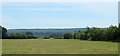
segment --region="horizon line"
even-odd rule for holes
[[[82,28],[86,28],[88,27],[69,27],[65,28],[7,28],[8,30],[11,29],[69,29]],[[98,28],[109,28],[107,27],[95,27]],[[88,28],[93,28],[94,27],[90,27]]]

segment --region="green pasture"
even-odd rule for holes
[[[90,41],[70,39],[3,39],[2,42],[2,53],[5,54],[117,54],[118,52],[118,43],[112,42],[96,41]]]

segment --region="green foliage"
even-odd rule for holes
[[[26,35],[33,35],[33,33],[31,32],[26,32]]]
[[[92,40],[92,41],[113,41],[113,42],[118,42],[120,40],[120,24],[119,24],[119,27],[116,26],[113,26],[111,25],[109,28],[105,29],[96,28],[97,27],[89,28],[88,26],[86,31],[79,31],[77,33],[74,33],[74,35],[76,38],[80,39],[80,40]],[[77,35],[75,36],[75,35]],[[76,36],[77,36],[77,37]]]
[[[63,37],[54,37],[54,39],[63,39]]]
[[[55,34],[51,34],[49,37],[53,38],[56,37],[63,37],[63,34],[57,34],[53,33]]]
[[[3,39],[7,38],[8,35],[5,33],[7,33],[7,29],[1,26],[0,27],[0,36],[2,36]],[[3,34],[1,34],[1,33],[2,33]]]
[[[82,31],[78,30],[76,39],[80,39],[81,37],[81,32]]]
[[[13,33],[9,35],[8,34],[8,39],[37,39],[37,37],[33,35],[23,35],[20,33]]]
[[[22,35],[21,33],[12,33],[9,35],[5,34],[7,33],[7,29],[1,26],[0,27],[0,32],[3,32],[2,33],[2,39],[36,39],[38,38],[31,33],[32,32],[27,32],[26,35]],[[0,34],[1,37],[1,33]]]
[[[118,27],[116,26],[111,25],[109,28],[105,29],[96,28],[96,27],[91,28],[87,27],[86,29],[88,30],[84,31],[80,31],[80,30],[74,32],[74,34],[72,33],[64,33],[64,38],[62,38],[56,34],[53,34],[48,37],[44,37],[44,39],[49,39],[51,37],[57,37],[53,39],[77,39],[84,40],[99,41],[109,41],[118,42],[120,39],[120,23]],[[9,35],[5,34],[7,33],[7,29],[1,26],[0,27],[0,31],[2,34],[0,34],[0,37],[2,35],[2,38],[5,39],[36,39],[37,37],[32,34],[34,33],[30,32],[26,32],[26,35],[19,33],[13,33]]]
[[[22,34],[25,34],[27,32],[32,32],[33,34],[34,35],[38,37],[43,37],[47,36],[51,37],[63,37],[65,32],[68,32],[73,34],[75,32],[73,31],[78,31],[80,29],[82,31],[87,30],[84,28],[71,28],[67,29],[9,29],[7,33],[8,34],[19,32]],[[51,35],[52,36],[50,36],[50,35]]]
[[[77,35],[76,30],[74,34],[74,39],[77,39]]]
[[[50,39],[50,37],[43,37],[43,39]]]
[[[120,42],[120,23],[116,31],[115,32],[115,39],[114,37],[115,41]]]
[[[64,39],[72,39],[73,37],[71,33],[64,33]]]

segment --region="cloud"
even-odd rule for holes
[[[89,11],[99,14],[109,17],[113,17],[117,18],[118,8],[118,7],[117,3],[110,4],[108,3],[109,4],[105,3],[107,4],[102,3],[100,4],[93,4],[89,5],[89,4],[83,7],[89,10],[86,11]]]
[[[3,2],[118,2],[120,0],[3,0]]]
[[[66,4],[66,3],[56,3],[56,4],[54,4],[55,7],[52,6],[49,6],[49,5],[51,5],[51,4],[46,4],[47,6],[44,5],[44,4],[40,4],[46,8],[40,8],[41,6],[38,6],[39,4],[37,5],[38,6],[38,8],[31,8],[30,6],[32,5],[27,5],[27,6],[24,5],[24,6],[22,6],[23,8],[19,7],[18,8],[5,8],[9,10],[10,9],[10,10],[20,10],[20,11],[78,11],[79,12],[79,11],[85,11],[86,10],[86,11],[96,12],[100,14],[100,13],[103,14],[104,12],[105,14],[108,13],[108,14],[110,13],[112,14],[117,12],[117,8],[118,6],[117,6],[117,3],[79,3],[79,4],[78,3],[68,3]],[[65,5],[67,5],[66,8],[64,8]],[[30,8],[25,8],[25,7],[30,7]],[[53,7],[53,8],[49,8],[49,7]],[[59,7],[59,6],[62,6],[62,7]],[[67,7],[70,7],[70,8],[67,8]],[[48,5],[49,7],[47,7]],[[58,6],[57,8],[56,6]],[[113,9],[111,9],[112,7]],[[64,5],[64,6],[61,5]],[[59,6],[58,5],[59,4]],[[25,3],[24,3],[25,4]],[[15,5],[15,4],[14,4]],[[33,4],[34,5],[34,4]],[[12,6],[13,6],[13,5]],[[33,7],[34,7],[34,6]],[[62,8],[63,7],[63,8]],[[114,7],[114,8],[113,7]],[[112,12],[112,13],[111,13]]]
[[[116,17],[115,16],[117,13],[116,12],[117,10],[114,9],[118,9],[114,7],[118,7],[116,5],[113,5],[112,2],[111,5],[109,5],[106,3],[103,4],[103,3],[99,3],[98,5],[96,2],[95,4],[89,3],[88,5],[87,3],[83,3],[82,4],[80,3],[80,4],[79,3],[56,3],[51,5],[55,5],[55,7],[53,6],[53,7],[48,7],[48,6],[50,6],[51,4],[47,4],[47,7],[44,7],[44,5],[46,5],[46,3],[44,4],[43,2],[42,4],[38,3],[43,6],[44,8],[41,8],[42,7],[34,3],[34,4],[29,3],[29,4],[24,3],[22,4],[20,3],[20,4],[14,4],[14,3],[10,3],[10,7],[9,7],[9,4],[6,3],[8,5],[8,8],[7,8],[7,5],[6,8],[4,7],[4,9],[9,9],[10,12],[12,12],[11,15],[13,13],[14,16],[17,18],[12,18],[10,19],[10,18],[7,18],[3,20],[4,25],[7,26],[8,28],[15,28],[15,27],[18,28],[18,27],[25,27],[25,28],[28,28],[28,27],[36,27],[36,26],[39,26],[41,28],[41,27],[86,27],[86,26],[108,26],[112,24],[114,24],[115,25],[116,23],[115,22],[116,22],[116,20],[111,19],[113,15],[115,18],[114,19],[116,19]],[[36,15],[38,15],[38,14],[31,15],[34,16],[35,18],[32,17],[32,19],[31,19],[31,16],[29,16],[28,17],[24,19],[24,16],[20,18],[23,18],[21,20],[18,18],[17,17],[19,17],[19,16],[15,16],[14,13],[16,13],[16,12],[14,12],[14,11],[18,10],[18,11],[21,10],[21,11],[24,11],[24,13],[25,13],[26,11],[30,11],[31,14],[33,13],[31,11],[76,11],[78,14],[77,15],[80,13],[80,15],[79,16],[82,16],[83,15],[83,17],[81,18],[80,17],[74,18],[76,15],[74,13],[70,12],[73,15],[73,18],[70,19],[70,17],[72,17],[70,14],[70,17],[68,17],[66,16],[67,18],[65,18],[63,17],[62,19],[61,17],[54,18],[54,17],[53,18],[49,18],[46,15],[45,17],[42,17],[41,16],[40,17],[38,16],[38,17],[35,17]],[[60,7],[58,6],[58,7],[56,7],[57,5],[67,5],[68,7],[62,7],[62,6],[60,6]],[[36,5],[37,5],[37,6],[36,6],[37,8],[32,8],[33,5],[35,6]],[[21,6],[21,7],[18,7],[16,8],[16,6]],[[23,15],[27,15],[27,14],[24,14],[22,13]],[[10,7],[13,7],[13,8],[10,8]],[[112,11],[113,13],[111,13]],[[69,18],[68,20],[67,18]],[[80,18],[79,20],[78,18]],[[83,20],[82,18],[84,18]],[[109,20],[108,18],[110,18]],[[6,12],[9,13],[9,12]],[[99,18],[98,15],[99,15]],[[13,5],[11,6],[11,5]],[[83,5],[81,6],[81,5]],[[70,7],[68,8],[68,7]],[[48,12],[48,13],[50,13]],[[55,14],[57,14],[55,13]],[[84,13],[82,14],[82,13]],[[8,15],[6,14],[6,15]],[[93,16],[95,16],[93,17]],[[14,25],[14,27],[13,26]],[[34,4],[35,4],[35,5]],[[43,4],[44,4],[44,5]],[[79,5],[80,5],[80,6]],[[107,6],[106,5],[107,5]],[[15,7],[14,6],[15,6]],[[12,11],[13,11],[13,12]],[[66,13],[66,12],[65,12]],[[19,13],[18,13],[19,14]],[[73,14],[74,14],[74,15]],[[55,15],[54,16],[55,16]],[[85,16],[86,15],[86,16]],[[102,15],[102,16],[101,15]],[[105,16],[104,16],[105,15]],[[101,16],[101,17],[100,17]],[[110,18],[111,17],[111,18]],[[37,19],[36,19],[37,18]],[[94,19],[93,19],[94,18]],[[112,21],[111,21],[112,20]],[[102,22],[102,23],[101,22]]]
[[[42,25],[48,26],[51,25],[58,25],[56,26],[63,25],[64,27],[67,26],[65,27],[69,26],[67,27],[72,26],[78,26],[76,27],[83,26],[88,26],[86,25],[91,26],[89,25],[94,26],[108,26],[112,24],[113,23],[117,24],[116,23],[116,20],[109,20],[105,18],[89,19],[84,19],[86,18],[82,19],[78,19],[78,17],[76,20],[74,19],[60,18],[55,19],[57,18],[46,18],[38,19],[40,18],[36,19],[30,18],[32,19],[24,19],[24,21],[21,21],[25,23],[23,24],[31,24],[35,25],[33,24]],[[101,22],[103,23],[105,24],[101,24]],[[29,20],[29,21],[28,22],[28,20]],[[26,23],[26,21],[27,21],[27,22]]]
[[[54,18],[43,18],[41,19],[37,18],[39,19],[35,19],[31,18],[33,19],[24,19],[23,23],[24,22],[27,21],[26,23],[29,24],[29,23],[38,24],[44,24],[42,25],[47,24],[57,24],[55,25],[59,24],[63,24],[68,23],[68,24],[72,22],[72,21],[68,19],[64,19],[56,18],[58,19]],[[28,21],[26,20],[30,20]]]
[[[8,28],[68,28],[83,27],[87,27],[85,26],[94,27],[107,27],[111,25],[113,22],[114,24],[112,25],[116,25],[116,21],[114,20],[112,20],[112,21],[105,18],[104,19],[100,18],[94,19],[95,20],[87,19],[83,18],[85,19],[75,19],[77,20],[73,19],[61,18],[35,18],[23,19],[19,20],[21,19],[10,19],[6,18],[8,19],[3,19],[3,25]],[[103,23],[105,24],[102,24]]]
[[[16,10],[29,11],[39,11],[37,10],[46,11],[68,11],[75,10],[79,10],[84,8],[84,9],[98,12],[100,11],[101,12],[102,11],[107,12],[105,11],[110,11],[110,10],[114,11],[115,10],[110,8],[115,7],[115,8],[117,12],[117,6],[118,8],[117,3],[112,3],[114,2],[110,3],[98,2],[100,3],[96,2],[97,3],[94,2],[90,3],[92,2],[86,3],[73,3],[75,2],[69,3],[38,3],[34,2],[32,3],[6,3],[2,5],[6,5],[3,7],[8,6],[17,6],[17,8],[8,8],[6,9]],[[72,8],[58,8],[60,6],[65,7],[63,6],[70,7]],[[41,7],[45,6],[44,7],[46,8],[39,8]],[[55,8],[48,8],[49,5],[49,7],[53,7]],[[34,8],[34,6],[37,6],[37,8]],[[57,8],[55,7],[53,6],[59,6]]]
[[[27,11],[75,11],[80,9],[78,8],[6,8],[9,10],[14,10]]]

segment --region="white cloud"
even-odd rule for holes
[[[120,0],[3,0],[3,2],[118,2]]]
[[[89,11],[99,14],[110,17],[113,17],[117,18],[118,7],[117,4],[113,3],[114,4],[106,4],[108,3],[104,4],[105,3],[101,4],[103,3],[99,4],[93,4],[84,6],[85,9],[89,9],[86,11]],[[116,16],[117,17],[115,17],[115,16]]]
[[[75,11],[80,9],[78,8],[6,8],[9,10],[14,10],[27,11]]]
[[[28,11],[74,11],[87,10],[87,11],[90,10],[90,11],[103,13],[106,12],[107,13],[112,12],[117,12],[117,6],[118,8],[117,3],[78,3],[80,4],[76,3],[66,3],[68,4],[62,3],[57,3],[56,6],[57,4],[62,5],[67,5],[71,7],[72,8],[8,8],[6,9],[15,10]],[[25,7],[30,6],[32,5],[28,5]],[[110,9],[113,8],[114,7],[114,9]],[[43,3],[42,5],[44,6]],[[15,5],[15,4],[14,3],[14,5]],[[73,4],[74,4],[74,5],[73,6]],[[24,4],[24,6],[25,6],[25,5]],[[81,7],[81,5],[82,5],[82,6]],[[58,7],[59,7],[59,6],[58,5]],[[116,9],[116,10],[115,11],[115,9]],[[113,13],[111,13],[111,14],[112,14]]]
[[[60,24],[71,23],[72,21],[68,19],[64,19],[56,18],[58,19],[54,18],[49,18],[45,19],[47,18],[43,19],[45,18],[41,19],[37,18],[39,19],[24,19],[23,23],[24,22],[27,23],[30,24],[28,23],[39,24],[44,24],[42,25],[47,24]],[[28,21],[28,20],[29,20],[30,21]],[[27,22],[26,22],[26,21],[27,21]]]
[[[73,25],[70,27],[74,26],[72,27],[78,26],[82,27],[79,25],[75,25],[78,24],[85,25],[85,27],[88,25],[93,25],[91,24],[98,26],[96,25],[101,25],[102,26],[101,22],[103,22],[103,21],[107,23],[105,25],[109,26],[108,25],[108,24],[112,24],[114,22],[110,23],[112,22],[108,20],[105,20],[107,21],[99,19],[97,22],[97,20],[93,21],[87,20],[76,20],[62,19],[46,19],[48,20],[44,19],[29,19],[18,21],[20,20],[10,19],[4,19],[3,23],[7,25],[9,24],[10,25],[17,25],[18,24],[22,26],[27,25],[37,25],[35,24],[40,25],[46,25],[44,26],[48,25],[46,26],[51,25],[49,26],[53,25],[51,26],[58,25],[62,25],[58,27],[61,27],[63,25],[67,27],[70,25]],[[41,10],[42,11],[47,11],[45,10],[50,11],[66,11],[77,10],[82,9],[83,11],[83,8],[80,7],[80,8],[76,6],[77,7],[69,8],[8,8],[6,9],[10,9],[14,10],[12,9],[16,10],[29,11],[37,11]],[[100,6],[99,8],[98,6],[94,4],[92,7],[88,5],[86,5],[84,9],[88,10],[89,10],[93,13],[94,12],[96,12],[100,14],[100,13],[103,14],[103,11],[105,15],[107,11],[109,16],[109,14],[113,14],[112,13],[108,13],[111,11],[111,7],[107,8],[103,5],[102,7]],[[65,5],[70,5],[72,4],[79,5],[75,3],[66,3],[68,4],[64,3],[62,4],[60,3],[58,4]],[[24,5],[18,4],[20,5],[18,6],[26,6]],[[34,4],[32,4],[27,5],[30,6]],[[115,12],[114,9],[112,11]],[[64,24],[68,23],[67,24],[67,25]],[[15,5],[17,4],[12,4]],[[113,21],[115,22],[114,19]]]
[[[78,24],[86,25],[84,24],[89,25],[102,25],[101,22],[104,22],[106,24],[110,24],[110,25],[116,21],[114,20],[112,21],[104,18],[90,19],[84,19],[86,18],[82,19],[78,19],[74,20],[75,19],[62,18],[56,18],[58,19],[54,18],[46,18],[44,19],[45,18],[41,19],[37,18],[39,19],[35,19],[31,18],[33,19],[24,19],[24,21],[21,21],[25,23],[23,24],[31,24],[29,23],[36,24],[44,24],[42,25],[46,24],[51,25],[53,24],[58,25],[63,25],[61,24],[66,25],[64,24],[69,25],[73,25],[77,24],[80,25]],[[28,20],[29,20],[29,21],[28,22]],[[27,21],[27,22],[26,23],[26,21]],[[87,23],[86,24],[86,22],[87,22]]]
[[[60,18],[55,19],[57,18],[45,18],[39,19],[41,18],[35,18],[23,19],[19,20],[21,19],[10,19],[6,18],[8,19],[3,19],[3,24],[5,27],[12,28],[69,28],[73,27],[71,28],[78,27],[84,27],[88,26],[93,27],[97,26],[98,27],[106,27],[112,25],[113,24],[114,26],[115,24],[116,26],[115,20],[112,21],[110,20],[99,18],[93,20],[87,19],[83,18],[85,19],[76,19],[78,20],[63,18],[62,19]],[[113,23],[114,23],[115,23],[114,25]],[[105,24],[102,24],[103,23]]]

